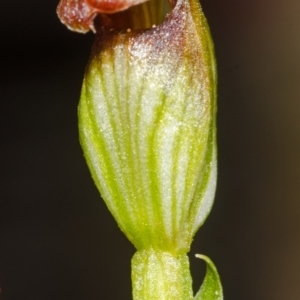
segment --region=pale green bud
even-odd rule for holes
[[[86,72],[79,109],[80,133],[81,142],[91,173],[102,196],[121,229],[138,249],[152,248],[175,253],[187,253],[194,234],[206,217],[211,207],[214,195],[216,175],[215,124],[215,68],[212,44],[205,19],[196,3],[197,13],[192,13],[191,4],[185,0],[179,0],[164,22],[154,28],[138,31],[127,32],[104,27],[98,32],[91,59]]]

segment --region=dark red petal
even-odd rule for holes
[[[148,0],[61,0],[57,8],[57,13],[62,23],[63,23],[71,30],[84,33],[90,30],[95,31],[93,23],[94,19],[98,13],[110,14],[119,12],[124,10],[134,5],[147,1]]]
[[[57,8],[57,13],[62,23],[66,25],[71,30],[84,33],[90,30],[94,30],[93,21],[96,15],[96,10],[91,7],[83,0],[61,0]]]

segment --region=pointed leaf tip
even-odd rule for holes
[[[194,255],[198,258],[203,259],[206,263],[206,274],[203,282],[199,290],[194,299],[195,300],[223,300],[223,292],[221,282],[216,268],[212,261],[206,256],[198,254]]]

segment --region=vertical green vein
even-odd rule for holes
[[[182,102],[181,111],[177,113],[181,116],[179,121],[183,123],[179,128],[176,138],[174,142],[173,153],[172,157],[174,162],[171,177],[172,175],[172,199],[173,221],[172,219],[173,225],[173,232],[174,232],[173,236],[178,236],[179,232],[183,230],[182,225],[185,220],[182,219],[180,220],[177,219],[177,211],[182,209],[184,206],[184,202],[185,196],[183,193],[183,198],[181,203],[178,202],[179,198],[176,192],[176,185],[177,177],[179,173],[181,149],[185,146],[183,142],[186,138],[186,133],[184,132],[186,129],[184,122],[189,118],[186,115],[186,111],[189,104],[190,98],[189,100],[186,88],[188,86],[192,86],[188,83],[182,82],[182,77],[180,73],[174,81],[174,89],[180,90],[179,96],[185,99]],[[188,184],[187,183],[187,178],[184,178],[186,181],[185,187],[187,188]],[[184,61],[180,64],[183,66],[186,65]],[[189,78],[191,81],[191,76],[186,74]],[[180,215],[186,215],[182,211]],[[173,100],[178,101],[178,98]],[[177,241],[174,242],[178,245]],[[179,70],[182,68],[178,68]]]
[[[156,210],[155,217],[156,217],[155,224],[158,224],[156,228],[161,228],[161,222],[165,227],[165,219],[164,215],[163,202],[161,190],[161,185],[162,185],[158,171],[161,168],[159,164],[160,164],[159,160],[157,156],[157,146],[156,141],[159,134],[161,128],[160,121],[163,120],[166,112],[167,111],[166,106],[168,102],[168,98],[166,94],[162,93],[162,99],[161,97],[162,102],[161,106],[157,109],[155,119],[153,119],[153,123],[156,124],[153,128],[152,134],[149,137],[149,146],[151,145],[150,149],[151,153],[152,160],[149,161],[149,168],[151,171],[153,180],[152,181],[152,190],[157,191],[155,196],[153,198],[153,202],[155,206],[154,209]],[[163,236],[162,240],[166,241],[167,240],[169,241],[169,245],[164,242],[164,245],[158,245],[159,247],[168,248],[172,249],[172,242],[170,238],[167,234],[166,227],[164,232],[158,232]]]
[[[137,219],[139,214],[136,206],[134,202],[135,200],[135,196],[133,191],[135,187],[135,181],[133,176],[131,167],[132,163],[132,157],[129,145],[130,145],[126,109],[124,106],[126,107],[126,98],[120,94],[120,87],[124,92],[125,87],[128,87],[128,77],[124,79],[124,76],[121,78],[118,77],[119,73],[116,64],[118,64],[120,59],[127,64],[127,60],[124,53],[126,47],[124,47],[123,43],[126,43],[124,36],[123,38],[122,47],[119,45],[117,50],[115,47],[109,61],[111,61],[112,69],[112,78],[114,82],[113,86],[115,89],[114,93],[116,96],[116,105],[118,106],[116,118],[115,122],[118,128],[116,129],[118,136],[119,159],[121,162],[121,170],[122,176],[128,196],[127,202],[128,200],[133,213],[134,223],[137,224]],[[122,51],[121,56],[123,57],[119,57],[118,49],[120,50]],[[108,73],[107,76],[111,76]]]
[[[145,173],[150,171],[142,168],[143,164],[141,149],[140,150],[139,134],[141,126],[143,126],[143,123],[141,119],[141,111],[143,103],[142,102],[144,93],[148,87],[147,82],[147,66],[142,65],[139,76],[140,80],[138,84],[138,90],[136,95],[136,99],[132,99],[131,94],[129,97],[129,101],[136,101],[135,111],[130,114],[134,116],[133,121],[131,118],[131,124],[132,148],[135,149],[135,175],[139,182],[141,187],[139,195],[137,195],[137,204],[139,207],[141,224],[143,224],[143,227],[145,239],[145,244],[149,244],[149,240],[155,240],[153,233],[153,228],[149,227],[150,221],[150,211],[154,212],[153,211],[152,204],[152,199],[146,196],[146,188],[149,193],[149,183],[146,183],[145,177]],[[134,76],[138,75],[135,73],[139,67],[135,65],[131,68],[132,74],[132,78],[130,75],[129,81],[133,80],[133,82],[137,82]],[[153,99],[146,99],[146,101],[153,101]]]
[[[123,223],[121,227],[130,227],[130,231],[134,231],[134,223],[132,220],[132,215],[129,211],[129,207],[126,203],[128,199],[126,199],[124,193],[124,189],[119,185],[123,183],[119,179],[120,175],[118,166],[116,170],[116,164],[120,163],[119,155],[117,155],[118,162],[115,162],[111,155],[110,151],[106,150],[107,155],[105,156],[110,157],[111,166],[110,171],[112,173],[112,177],[117,179],[114,180],[115,184],[114,185],[118,192],[114,200],[115,204],[121,210],[123,215],[125,212],[127,216],[122,218]],[[94,89],[94,85],[97,84],[96,89],[101,89],[103,93],[104,97],[100,101],[104,101],[108,111],[111,112],[111,108],[109,108],[109,99],[107,97],[108,94],[106,90],[105,85],[102,78],[103,77],[102,70],[97,64],[97,70],[99,77],[99,82],[92,82],[93,88]],[[104,145],[108,146],[106,139],[102,136],[101,132],[101,128],[97,127],[99,126],[95,116],[95,111],[97,108],[93,95],[88,96],[92,101],[93,104],[89,105],[89,110],[91,114],[91,118],[95,125],[97,129],[96,133],[99,140],[101,139]],[[107,117],[109,121],[113,136],[111,137],[114,141],[114,145],[118,146],[116,142],[116,135],[111,113],[108,113]],[[124,220],[126,220],[126,224],[125,225]],[[130,223],[128,220],[131,220]]]
[[[105,147],[105,144],[103,140],[101,135],[98,134],[97,126],[94,119],[93,114],[90,110],[88,102],[86,99],[87,98],[85,95],[81,97],[79,109],[80,131],[80,137],[83,148],[85,151],[85,157],[86,159],[97,187],[98,187],[99,191],[105,195],[109,193],[110,200],[105,198],[107,206],[113,215],[119,217],[119,211],[114,200],[118,197],[118,188],[115,182],[113,175],[109,170],[113,169],[111,159]],[[107,184],[104,187],[102,182],[101,182],[96,174],[97,173],[94,160],[95,160],[95,156],[92,152],[97,153],[97,160],[101,159],[101,167],[100,165],[101,172],[106,179]],[[87,135],[85,132],[87,131],[91,133]],[[83,89],[86,90],[85,83]],[[97,161],[97,165],[99,166],[99,161]],[[84,90],[82,94],[86,94]]]

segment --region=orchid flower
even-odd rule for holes
[[[215,131],[216,95],[216,72],[213,46],[207,23],[197,0],[172,0],[164,3],[160,0],[61,0],[57,10],[60,19],[69,29],[83,33],[92,30],[96,34],[91,56],[85,74],[79,107],[79,124],[80,140],[88,166],[97,187],[120,228],[137,249],[132,261],[133,300],[223,300],[222,287],[215,267],[208,257],[197,255],[208,263],[206,276],[199,291],[194,298],[187,254],[196,231],[203,223],[212,206],[216,183],[216,135]]]

